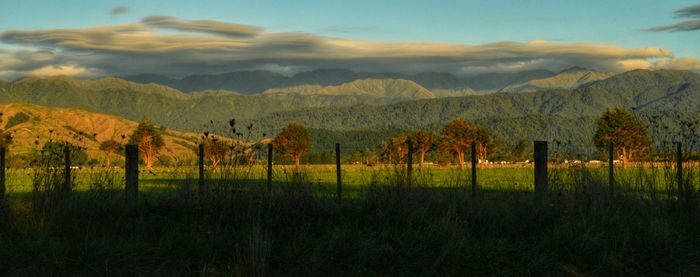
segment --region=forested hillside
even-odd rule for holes
[[[28,78],[8,83],[0,83],[0,101],[34,104],[53,107],[74,107],[112,114],[135,120],[147,116],[169,128],[197,132],[209,129],[212,124],[225,125],[231,118],[252,126],[256,136],[272,135],[291,122],[302,123],[324,137],[315,141],[324,145],[332,145],[331,141],[347,141],[348,134],[357,134],[353,140],[372,145],[394,133],[419,128],[427,128],[436,131],[449,120],[459,118],[491,127],[497,138],[507,143],[515,143],[520,140],[544,139],[566,141],[578,145],[590,145],[596,117],[608,108],[621,107],[633,110],[650,123],[663,121],[669,130],[678,130],[681,121],[695,122],[700,111],[700,75],[689,71],[655,70],[635,70],[585,84],[575,89],[557,89],[545,91],[520,93],[497,93],[459,97],[436,98],[435,93],[412,81],[396,79],[365,79],[333,86],[299,85],[281,89],[268,89],[265,93],[250,96],[228,91],[209,91],[187,94],[165,86],[152,84],[142,85],[116,78],[106,78],[95,80],[75,80],[67,78]],[[319,74],[298,77],[311,78]]]

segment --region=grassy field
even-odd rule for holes
[[[241,167],[207,175],[208,193],[198,194],[195,168],[162,168],[141,175],[139,201],[127,201],[123,193],[123,172],[83,169],[74,171],[76,188],[71,196],[62,196],[55,191],[62,181],[60,173],[11,170],[8,174],[8,195],[0,215],[0,275],[17,276],[40,275],[199,275],[227,276],[300,275],[683,275],[700,274],[700,221],[697,215],[696,169],[686,169],[686,180],[693,189],[681,202],[669,188],[675,188],[673,171],[668,168],[636,168],[616,171],[618,189],[613,197],[608,193],[606,168],[558,167],[549,172],[550,191],[544,200],[534,201],[532,168],[482,168],[478,170],[479,195],[471,197],[469,169],[442,168],[416,169],[410,188],[402,168],[369,168],[361,166],[343,166],[344,200],[341,204],[335,201],[335,172],[333,166],[307,166],[297,175],[289,167],[277,166],[274,172],[275,184],[272,196],[265,193],[265,173],[262,167]]]

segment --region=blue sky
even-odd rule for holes
[[[144,1],[52,1],[13,1],[5,0],[0,11],[0,31],[70,29],[88,29],[97,26],[114,26],[139,22],[145,17],[158,15],[174,17],[186,20],[208,20],[256,26],[270,32],[311,34],[315,36],[385,43],[408,42],[423,42],[462,45],[485,45],[502,41],[526,43],[535,39],[557,44],[591,43],[632,49],[653,47],[669,50],[675,58],[697,59],[700,55],[700,31],[650,32],[644,29],[675,24],[684,20],[673,14],[676,10],[700,3],[691,1],[514,1],[365,1],[263,1],[166,1],[162,0]],[[51,51],[55,54],[72,55],[85,50],[69,49],[61,46],[21,42],[11,39],[2,39],[0,49],[13,50],[22,49]],[[116,7],[127,7],[127,12],[114,15],[109,11]],[[80,64],[77,59],[64,58],[59,61],[69,64]],[[278,63],[281,67],[292,66],[287,60]],[[182,30],[164,30],[160,33],[174,33]],[[314,67],[307,64],[293,65],[302,68]],[[268,66],[275,65],[276,61],[265,61]],[[207,71],[225,70],[225,68],[217,67]],[[334,63],[318,62],[321,66]],[[652,62],[660,57],[648,57]],[[361,67],[358,63],[349,67]],[[113,69],[103,71],[110,74]],[[99,67],[95,63],[88,66]]]

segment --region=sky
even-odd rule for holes
[[[442,71],[460,75],[471,75],[488,72],[507,72],[536,69],[560,70],[574,66],[617,72],[635,69],[688,69],[700,72],[700,1],[597,1],[540,0],[536,1],[415,1],[409,0],[301,1],[190,1],[154,0],[148,1],[0,0],[0,79],[11,80],[27,75],[72,75],[78,77],[118,76],[151,73],[175,77],[197,74],[263,69],[288,74],[320,68],[345,68],[357,71],[389,71],[407,73]]]

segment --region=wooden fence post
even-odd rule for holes
[[[407,143],[408,148],[407,161],[407,186],[410,187],[412,186],[412,176],[413,168],[412,164],[413,160],[413,144],[411,140],[408,140]]]
[[[679,201],[684,199],[687,195],[685,195],[685,191],[683,181],[683,170],[682,165],[683,161],[682,152],[682,146],[681,142],[677,142],[676,145],[676,161],[677,173],[678,195],[678,199]]]
[[[0,151],[0,200],[1,202],[4,198],[5,200],[6,188],[6,148],[1,146]]]
[[[476,151],[477,149],[476,143],[472,143],[471,146],[471,184],[472,198],[473,200],[476,196],[477,190],[477,166],[478,162],[477,155]]]
[[[71,169],[71,158],[70,156],[71,152],[70,148],[67,144],[64,148],[64,157],[65,161],[64,172],[64,178],[65,176],[64,183],[63,192],[66,196],[70,194],[72,189],[71,182],[72,184]]]
[[[138,177],[139,173],[138,164],[139,160],[138,153],[138,145],[126,145],[125,150],[125,191],[127,199],[132,200],[136,200],[138,196]]]
[[[198,166],[199,178],[198,182],[199,186],[199,190],[200,194],[204,194],[206,191],[205,179],[204,164],[204,144],[200,143],[198,147]]]
[[[613,142],[610,142],[608,146],[609,157],[608,164],[609,185],[610,195],[612,198],[614,195],[615,186],[614,167],[614,146]]]
[[[341,170],[340,149],[340,144],[336,142],[335,146],[336,158],[336,167],[337,187],[337,200],[339,204],[342,200],[342,181]]]
[[[267,190],[269,194],[271,194],[272,188],[272,173],[273,153],[273,147],[272,143],[268,143],[268,151],[267,170]]]
[[[545,197],[548,190],[548,150],[546,141],[534,141],[534,160],[535,182],[534,186],[535,190],[535,196],[538,202],[542,203]]]

